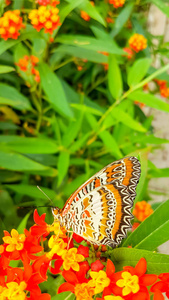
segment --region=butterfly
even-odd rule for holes
[[[130,156],[116,161],[109,164],[93,176],[77,189],[69,198],[62,209],[56,208],[58,207],[52,209],[54,219],[59,221],[61,226],[65,226],[67,230],[72,229],[74,233],[82,237],[93,244],[102,245],[107,245],[112,247],[116,247],[126,235],[128,229],[132,227],[130,222],[133,217],[131,210],[136,194],[136,187],[139,181],[141,171],[139,160],[135,157]]]

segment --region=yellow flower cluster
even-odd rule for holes
[[[45,33],[49,33],[52,34],[55,29],[60,25],[60,19],[58,13],[59,13],[59,9],[55,7],[48,8],[45,6],[41,6],[37,9],[35,9],[31,11],[29,15],[29,19],[31,20],[31,23],[36,30],[39,31],[43,28],[45,29]]]
[[[147,39],[142,35],[137,33],[135,34],[134,35],[130,37],[129,42],[130,47],[136,52],[138,52],[144,50],[147,46]]]
[[[112,4],[113,4],[114,8],[122,7],[124,5],[125,1],[126,0],[109,0],[109,3]]]
[[[6,12],[5,12],[3,16],[0,19],[0,36],[5,40],[9,39],[7,38],[17,39],[20,34],[19,31],[26,26],[22,23],[22,17],[20,17],[20,11],[18,10],[10,11],[10,10]]]

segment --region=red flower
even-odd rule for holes
[[[45,221],[45,217],[46,215],[45,213],[40,216],[39,215],[37,209],[35,209],[33,219],[34,217],[34,223],[35,221],[36,225],[33,225],[31,228],[31,234],[35,236],[44,236],[44,237],[48,235],[50,231],[48,225]]]
[[[164,300],[164,295],[163,297],[162,293],[166,293],[167,298],[169,298],[169,273],[161,273],[158,277],[160,280],[151,287],[150,291],[154,293],[154,300]]]
[[[130,266],[123,267],[124,271],[117,272],[114,276],[114,280],[116,284],[112,287],[112,292],[116,295],[118,295],[122,297],[127,300],[149,300],[149,293],[147,287],[148,286],[152,285],[157,279],[157,275],[151,274],[145,274],[147,266],[146,260],[142,257],[134,268]]]
[[[104,265],[99,261],[101,260],[97,260],[91,264],[91,271],[93,271],[98,272],[104,268]]]
[[[78,248],[77,254],[80,254],[84,256],[85,257],[89,257],[89,248],[86,246],[80,245]]]
[[[86,261],[79,264],[80,268],[78,272],[70,271],[71,270],[67,271],[64,270],[62,273],[62,275],[66,281],[66,282],[61,285],[58,290],[58,294],[59,293],[67,291],[71,291],[73,294],[75,291],[75,286],[80,283],[87,283],[88,281],[88,279],[86,279],[86,274],[90,268],[87,262]]]

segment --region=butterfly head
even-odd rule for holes
[[[60,215],[62,211],[63,210],[57,207],[53,207],[52,209],[52,213],[54,217],[54,219],[60,220],[58,219],[60,219]]]

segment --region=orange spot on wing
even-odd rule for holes
[[[95,188],[99,187],[100,185],[100,179],[97,178],[95,181]]]
[[[125,158],[127,159],[123,159],[125,160],[126,170],[126,175],[123,180],[122,184],[126,185],[127,186],[129,185],[130,181],[130,180],[132,177],[133,168],[133,164],[131,160],[128,159],[130,158]]]

